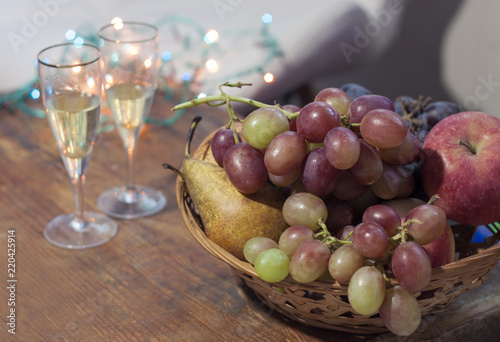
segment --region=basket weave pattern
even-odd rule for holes
[[[238,276],[254,291],[257,296],[273,310],[277,311],[291,319],[312,326],[359,334],[368,334],[379,333],[387,331],[383,323],[378,315],[368,316],[358,314],[353,311],[347,300],[347,286],[336,282],[319,280],[305,284],[300,284],[289,277],[283,281],[271,284],[259,278],[251,264],[238,259],[207,238],[203,229],[203,224],[194,206],[183,181],[178,177],[176,184],[176,193],[178,205],[187,228],[200,245],[217,258],[230,265]],[[490,273],[500,260],[500,244],[495,244],[475,254],[446,265],[433,269],[430,283],[417,295],[422,316],[431,311],[441,310],[454,299],[469,290],[482,285]],[[210,142],[213,132],[203,142],[191,157],[200,159],[210,159]],[[396,279],[391,279],[392,283],[397,283]]]

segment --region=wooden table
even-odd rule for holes
[[[209,132],[227,122],[227,115],[221,109],[204,106],[188,110],[173,126],[147,125],[142,134],[137,153],[136,182],[160,188],[168,198],[167,208],[153,217],[118,221],[119,232],[113,240],[102,246],[85,250],[67,250],[53,246],[43,237],[43,228],[53,217],[74,209],[73,191],[46,120],[32,117],[22,112],[9,113],[5,110],[0,110],[0,252],[0,341],[348,341],[400,341],[425,340],[450,341],[493,340],[499,336],[500,268],[495,269],[486,283],[452,302],[447,311],[426,316],[419,330],[410,338],[398,338],[391,334],[360,336],[309,327],[293,322],[261,304],[249,289],[245,287],[229,266],[212,256],[196,243],[185,227],[176,203],[174,191],[175,175],[160,166],[164,162],[181,166],[187,130],[194,113],[204,116],[195,135],[194,148]],[[117,131],[99,135],[90,163],[85,196],[86,209],[97,210],[96,198],[103,191],[113,186],[122,185],[125,179],[125,156]],[[15,266],[15,336],[8,332],[10,288],[7,267],[7,238],[9,230],[14,230],[16,243]],[[152,117],[165,118],[171,115],[169,102],[157,101],[153,108]]]

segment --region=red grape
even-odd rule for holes
[[[352,238],[353,247],[362,255],[368,258],[377,258],[383,255],[386,251],[389,245],[389,241],[388,234],[382,226],[374,222],[364,222],[357,225],[353,231]]]
[[[390,331],[399,336],[408,336],[414,333],[420,325],[421,319],[421,311],[417,300],[414,295],[399,285],[396,285],[395,287],[387,289],[384,300],[379,310],[380,316],[385,325]]]
[[[339,180],[337,184],[332,191],[333,196],[338,199],[347,201],[352,200],[362,195],[368,187],[359,183],[351,176],[349,172],[343,171],[340,176]]]
[[[397,227],[401,226],[401,219],[399,215],[396,210],[386,205],[382,204],[378,204],[368,207],[364,212],[362,217],[362,221],[366,223],[371,222],[377,223],[384,228],[387,233],[389,237],[395,236],[398,232]]]
[[[394,111],[394,105],[392,101],[388,98],[384,96],[378,95],[370,94],[360,96],[351,102],[348,110],[350,123],[360,123],[365,115],[370,111],[374,109],[386,109]]]
[[[295,169],[287,174],[278,176],[270,173],[268,173],[269,180],[275,185],[279,187],[285,187],[291,185],[297,181],[300,177],[301,171],[300,166]]]
[[[304,138],[306,140],[313,143],[321,143],[330,129],[341,126],[341,121],[339,113],[331,106],[324,102],[311,102],[302,108],[297,118],[297,127],[298,131]]]
[[[324,243],[318,240],[312,240],[304,243],[297,248],[290,261],[290,274],[295,281],[302,283],[307,283],[316,280],[327,271],[329,261],[331,254],[328,246]]]
[[[383,172],[381,176],[372,184],[371,183],[371,188],[375,195],[382,199],[387,200],[395,198],[399,192],[401,181],[400,176],[398,172],[395,167],[390,164],[383,162]]]
[[[402,144],[392,148],[379,148],[379,153],[382,159],[387,162],[393,164],[410,164],[418,161],[420,155],[421,147],[420,143],[417,137],[413,134],[408,134]]]
[[[304,225],[310,228],[314,231],[318,230],[320,227],[317,223],[320,218],[326,221],[328,217],[328,213],[327,208],[322,199],[308,192],[300,192],[292,195],[286,199],[282,209],[285,221],[291,226],[296,225]]]
[[[351,168],[358,160],[360,153],[360,144],[357,135],[349,129],[344,127],[335,127],[326,134],[324,142],[325,155],[332,166],[338,169],[343,170]]]
[[[400,244],[394,251],[391,260],[391,264],[394,275],[400,284],[410,292],[416,292],[422,290],[430,282],[432,270],[430,259],[427,253],[423,247],[415,242],[409,241]]]
[[[245,243],[243,251],[245,258],[249,263],[254,264],[257,257],[262,251],[272,248],[278,248],[278,244],[273,240],[269,238],[265,237],[254,237],[249,240]]]
[[[349,95],[339,88],[335,88],[331,87],[332,88],[326,88],[320,91],[316,96],[314,101],[320,101],[325,102],[332,106],[339,114],[343,115],[347,114],[348,109],[351,102]]]
[[[408,132],[408,128],[405,122],[398,114],[393,111],[385,109],[374,109],[365,114],[360,125],[360,131],[363,138],[371,145],[378,148],[393,148],[402,144],[406,137]]]
[[[334,251],[330,258],[329,263],[329,273],[334,279],[340,283],[348,283],[355,272],[366,264],[366,259],[362,255],[358,253],[352,245],[343,245]]]
[[[301,182],[307,191],[317,196],[322,196],[330,193],[338,182],[342,171],[334,168],[328,161],[325,154],[324,148],[317,148],[309,152],[304,161],[301,173]]]
[[[279,248],[282,250],[291,258],[299,246],[308,241],[313,240],[313,231],[309,227],[301,225],[295,225],[286,229],[281,235],[278,242]]]
[[[240,143],[230,147],[227,151],[224,157],[223,165],[230,181],[240,192],[248,194],[254,193],[261,189],[266,182],[268,173],[264,163],[264,157],[261,152],[252,147],[246,143]]]
[[[352,223],[354,215],[353,209],[348,202],[337,199],[334,197],[329,197],[324,201],[327,207],[328,211],[328,218],[325,223],[329,231],[334,235],[343,227]]]
[[[276,136],[269,145],[265,152],[264,159],[265,165],[269,172],[275,175],[281,176],[289,173],[300,166],[307,153],[307,148],[306,143],[299,133],[291,131],[286,131]]]
[[[382,175],[383,171],[383,164],[379,154],[376,149],[363,140],[359,138],[360,148],[360,155],[358,160],[355,165],[348,170],[351,176],[358,182],[363,185],[369,185],[373,183]]]
[[[213,156],[215,160],[219,166],[223,167],[223,161],[224,155],[229,147],[233,146],[235,144],[234,131],[231,129],[227,129],[223,128],[218,130],[217,130],[213,137],[211,141],[211,147]],[[241,142],[241,139],[238,134],[239,142]]]
[[[420,221],[420,223],[412,223],[408,226],[406,228],[413,238],[413,241],[421,245],[425,245],[430,243],[437,239],[443,232],[447,224],[447,218],[445,212],[438,206],[430,204],[423,204],[411,210],[408,214],[405,219],[407,221],[412,219]]]

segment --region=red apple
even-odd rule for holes
[[[462,112],[448,116],[431,129],[424,142],[421,157],[421,175],[423,187],[428,196],[439,195],[439,199],[434,203],[444,210],[448,218],[460,223],[473,226],[487,224],[500,220],[500,119],[482,112]]]
[[[428,253],[430,257],[431,261],[432,268],[442,266],[449,263],[453,262],[455,258],[455,239],[454,234],[449,224],[447,224],[444,231],[437,239],[430,243],[422,246]]]

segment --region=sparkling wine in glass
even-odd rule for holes
[[[60,152],[63,161],[75,189],[75,205],[76,209],[74,213],[61,215],[53,219],[44,229],[44,234],[48,241],[60,247],[75,249],[82,249],[100,245],[108,241],[117,234],[117,223],[104,214],[84,210],[84,186],[88,164],[93,147],[99,122],[102,86],[100,68],[100,52],[96,47],[89,45],[62,44],[49,47],[41,51],[38,55],[38,66],[43,103],[47,113],[48,122]]]
[[[158,30],[155,26],[143,23],[133,22],[118,22],[103,27],[99,32],[99,46],[102,54],[105,95],[127,155],[128,162],[127,175],[127,181],[125,185],[107,190],[99,196],[97,203],[101,210],[111,216],[124,219],[132,219],[152,215],[163,209],[167,202],[165,197],[161,192],[151,187],[134,184],[133,176],[134,157],[141,129],[150,111],[157,86],[158,76],[158,40]]]

